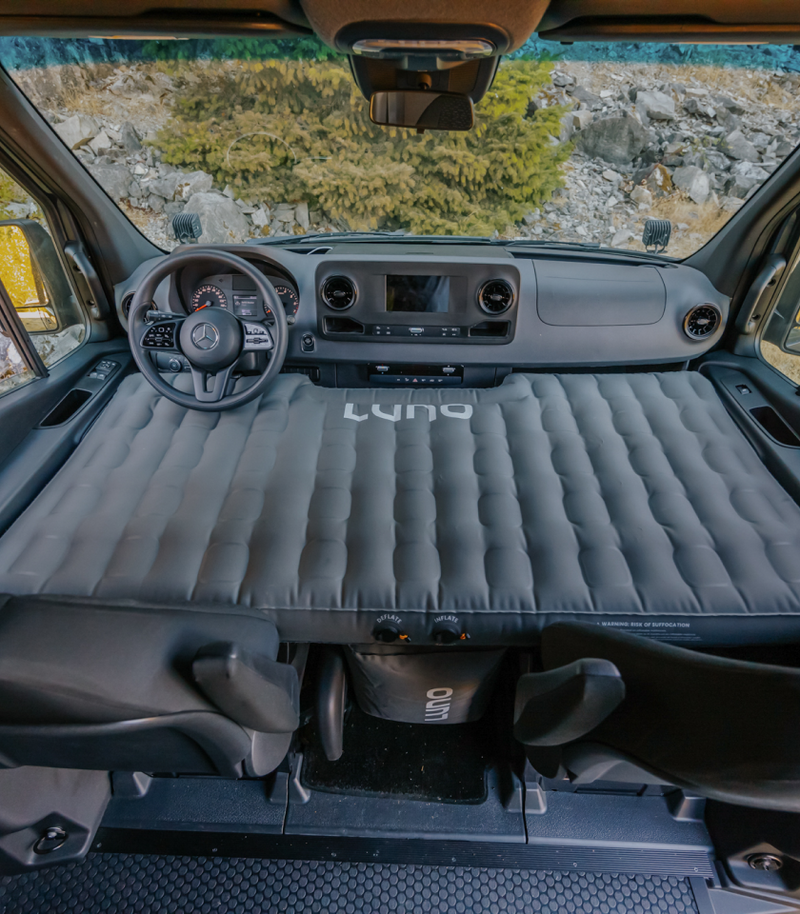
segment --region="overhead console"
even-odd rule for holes
[[[514,337],[519,300],[520,274],[515,264],[500,262],[408,262],[407,259],[328,259],[316,269],[318,331],[325,339],[378,342],[431,342],[436,343],[501,344],[510,342]]]

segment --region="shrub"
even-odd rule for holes
[[[173,116],[154,145],[161,150],[163,160],[180,168],[209,171],[221,187],[230,183],[244,199],[297,202],[304,201],[353,228],[400,228],[416,233],[457,234],[489,234],[495,230],[503,232],[560,186],[559,166],[570,149],[557,141],[564,108],[541,109],[527,116],[529,101],[547,80],[551,64],[528,60],[505,62],[491,89],[476,109],[476,127],[466,134],[431,131],[421,135],[409,130],[379,127],[369,122],[368,107],[345,65],[338,61],[274,60],[212,63],[191,74],[177,92]]]

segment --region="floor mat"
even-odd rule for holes
[[[333,763],[325,757],[313,721],[304,730],[304,758],[301,776],[304,784],[310,788],[363,796],[395,796],[444,802],[481,802],[486,796],[485,769],[497,744],[489,714],[476,723],[437,726],[399,723],[371,717],[354,706],[348,713],[344,734],[344,755]]]
[[[579,914],[630,912],[640,914],[692,914],[698,910],[688,880],[677,877],[550,872],[501,869],[215,858],[169,857],[115,854],[91,854],[83,863],[0,879],[0,913],[5,914],[97,914],[108,911],[143,914],[246,914],[316,914],[335,914],[358,911],[415,914],[422,912],[498,912],[567,911]]]

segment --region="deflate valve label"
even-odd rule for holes
[[[427,695],[428,700],[426,704],[425,718],[425,722],[440,722],[448,719],[449,715],[453,690],[452,688],[442,687],[428,690]]]

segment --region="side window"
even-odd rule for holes
[[[45,367],[54,365],[80,345],[86,333],[85,320],[59,260],[43,214],[35,200],[0,168],[0,279],[18,319],[15,328],[6,326],[0,310],[0,395],[36,378],[36,370],[18,344],[20,332],[30,341]]]
[[[791,267],[791,272],[785,284],[778,301],[771,314],[760,343],[761,354],[766,362],[793,382],[800,385],[800,258],[796,257]]]

